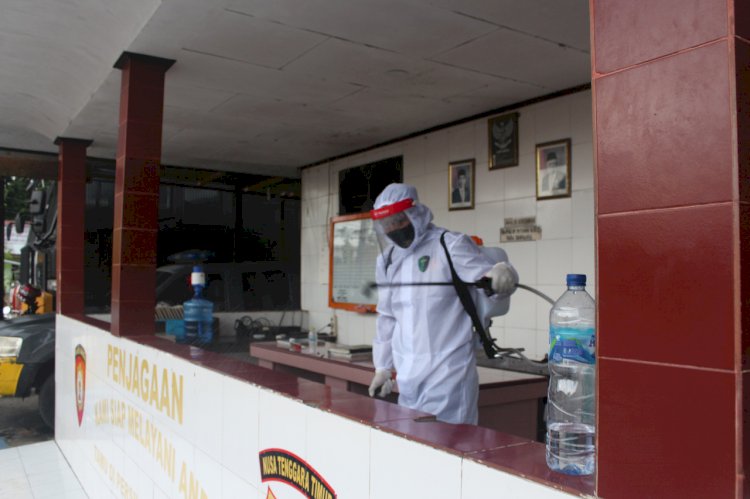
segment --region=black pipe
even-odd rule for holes
[[[371,294],[373,289],[380,287],[424,286],[453,286],[454,282],[422,282],[400,283],[382,283],[370,282],[365,285],[362,292],[368,298]],[[466,284],[470,286],[475,286],[484,290],[490,295],[494,293],[491,287],[491,279],[484,277],[475,282],[467,282]],[[535,294],[554,306],[555,301],[545,294],[529,286],[520,283],[515,285],[518,288],[523,289]]]

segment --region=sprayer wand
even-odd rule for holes
[[[454,286],[454,282],[422,282],[400,283],[383,283],[369,282],[363,288],[362,293],[367,297],[371,296],[372,292],[375,288],[384,287],[422,286]],[[474,286],[484,290],[488,296],[495,294],[491,287],[491,279],[486,276],[474,282],[466,282],[465,284],[469,286]],[[545,294],[529,286],[519,283],[515,287],[526,290],[537,295],[551,304],[555,301]]]

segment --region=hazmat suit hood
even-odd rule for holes
[[[388,248],[393,247],[397,253],[405,253],[410,251],[418,245],[432,224],[433,215],[430,209],[419,202],[417,191],[415,187],[411,185],[398,183],[391,183],[380,194],[375,201],[373,213],[378,211],[408,200],[412,201],[411,206],[402,211],[408,218],[414,229],[414,239],[408,247],[402,248],[393,244],[384,233],[382,228],[378,223],[374,223],[383,252]]]

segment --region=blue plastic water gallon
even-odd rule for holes
[[[191,282],[194,292],[194,297],[183,304],[184,317],[185,341],[189,343],[207,343],[213,341],[213,303],[201,296],[205,285],[205,276],[200,266],[195,266],[191,275]]]

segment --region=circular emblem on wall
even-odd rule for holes
[[[283,489],[289,487],[297,492],[294,496],[300,495],[309,499],[337,499],[337,494],[327,481],[310,464],[290,451],[278,448],[269,448],[259,452],[261,475],[261,482],[275,481]],[[276,495],[268,485],[266,499],[276,499]],[[286,493],[282,497],[289,497]]]
[[[86,357],[85,350],[82,345],[78,344],[75,349],[75,396],[78,421],[79,426],[81,426],[83,417],[85,398],[86,374]]]

